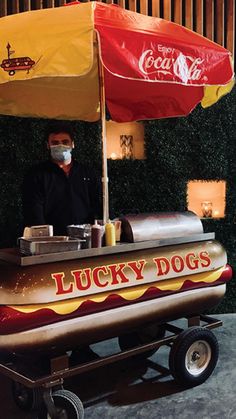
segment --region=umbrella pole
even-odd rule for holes
[[[109,218],[109,202],[108,185],[108,181],[107,158],[107,145],[106,124],[106,120],[105,97],[104,74],[104,73],[102,64],[100,60],[99,53],[98,54],[99,81],[100,107],[102,127],[102,178],[103,200],[103,221],[105,226]]]

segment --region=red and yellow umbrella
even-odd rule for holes
[[[181,116],[189,114],[199,102],[204,106],[210,106],[233,87],[233,70],[230,52],[219,45],[177,24],[157,18],[145,16],[116,6],[98,2],[76,3],[68,7],[62,7],[32,11],[9,16],[0,19],[0,114],[31,117],[93,121],[102,119],[105,132],[105,105],[106,105],[113,121],[121,122]],[[104,145],[104,178],[106,179],[106,158]],[[108,195],[106,181],[104,195]],[[106,208],[104,219],[109,215]],[[105,133],[102,139],[105,143]]]

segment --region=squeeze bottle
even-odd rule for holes
[[[116,245],[115,230],[115,228],[114,223],[113,225],[109,219],[105,226],[105,238],[106,246],[112,246]]]
[[[101,226],[97,223],[97,221],[96,219],[94,225],[92,225],[91,232],[91,247],[94,248],[100,248],[102,245],[102,230]]]

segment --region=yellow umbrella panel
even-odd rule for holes
[[[27,12],[16,15],[8,16],[0,19],[0,37],[1,41],[0,58],[0,113],[8,115],[66,119],[78,119],[88,121],[95,121],[100,118],[99,103],[99,92],[96,48],[93,42],[94,33],[93,22],[93,7],[88,3],[82,9],[80,5],[72,7],[64,7]]]

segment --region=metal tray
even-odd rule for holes
[[[38,255],[54,253],[69,251],[79,250],[81,247],[82,240],[74,238],[73,239],[66,236],[53,236],[51,237],[37,237],[27,239],[25,238],[19,238],[19,243],[20,253],[26,255]]]

